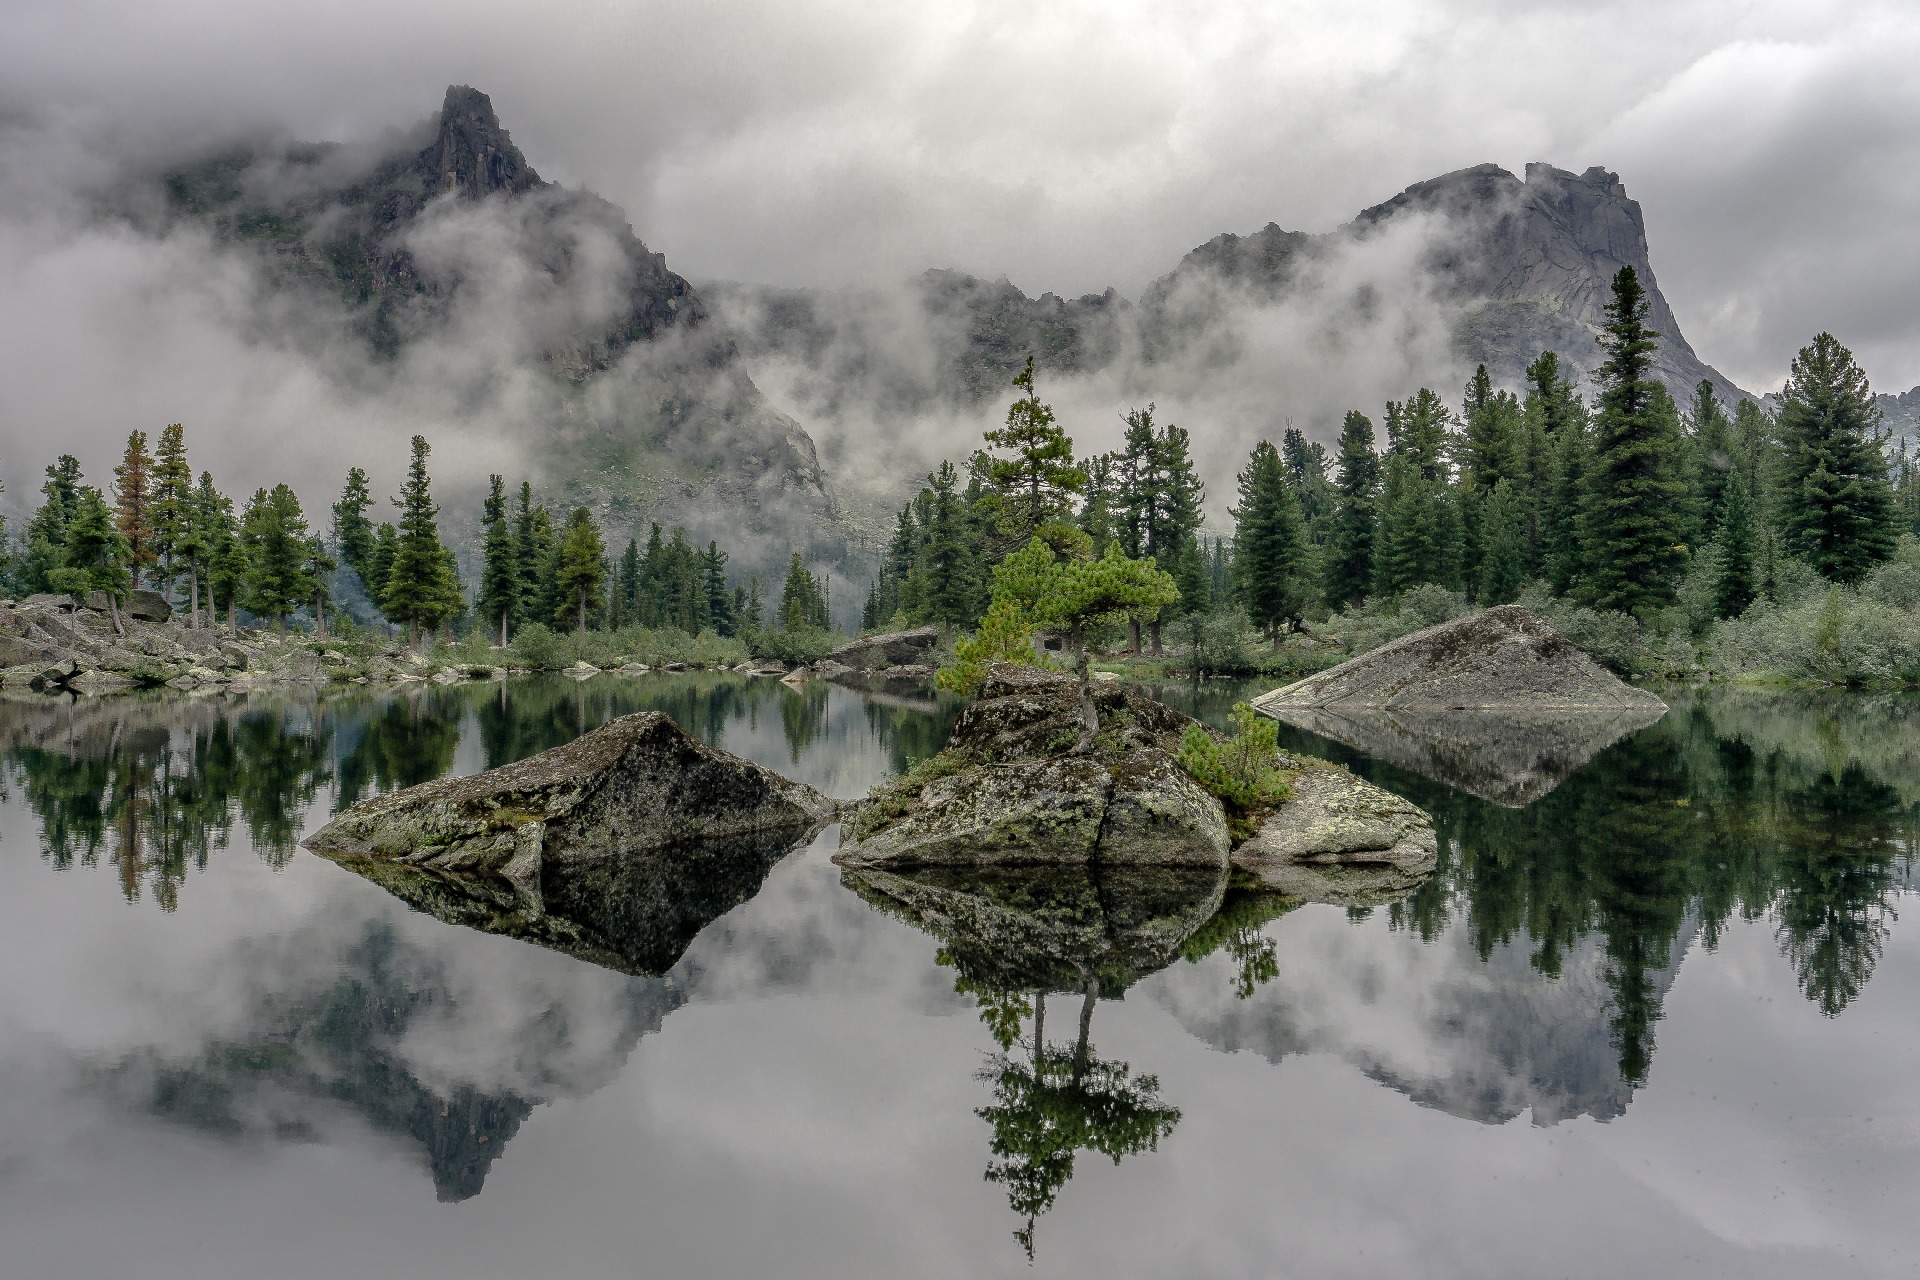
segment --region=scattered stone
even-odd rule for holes
[[[600,669],[585,661],[580,659],[563,670],[561,674],[578,681],[588,679],[600,673]]]
[[[780,678],[782,683],[797,687],[803,686],[809,678],[809,671],[802,666],[784,674]]]
[[[575,862],[688,841],[779,831],[803,832],[831,819],[836,806],[817,791],[698,741],[660,712],[626,715],[563,746],[473,777],[442,779],[363,802],[335,819],[305,842],[318,853],[348,853],[446,870],[499,874],[524,883],[536,882],[543,865]]]
[[[637,676],[650,673],[650,668],[646,664],[636,663],[627,663],[617,669],[616,674],[623,676]]]
[[[173,611],[171,604],[161,593],[149,590],[136,589],[129,592],[122,611],[126,616],[139,621],[158,624],[165,623],[171,618]]]

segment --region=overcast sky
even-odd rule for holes
[[[849,3],[844,0],[606,0],[595,4],[347,0],[305,7],[217,0],[6,0],[0,56],[0,112],[115,131],[119,145],[154,155],[192,139],[266,124],[312,138],[365,139],[432,113],[449,81],[480,86],[543,176],[592,187],[627,207],[641,236],[683,274],[789,283],[875,283],[946,265],[1070,295],[1114,285],[1129,295],[1220,230],[1328,229],[1414,181],[1483,161],[1614,168],[1645,209],[1657,273],[1698,352],[1746,387],[1777,387],[1794,349],[1823,327],[1854,347],[1879,390],[1920,384],[1920,6],[1864,0],[1492,0],[1039,2]]]

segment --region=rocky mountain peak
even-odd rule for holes
[[[430,193],[456,191],[465,196],[478,197],[498,192],[519,193],[545,185],[500,123],[488,95],[467,85],[450,85],[446,92],[434,141],[420,153],[415,166]]]

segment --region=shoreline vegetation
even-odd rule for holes
[[[1867,380],[1843,345],[1823,332],[1797,354],[1784,390],[1767,405],[1723,405],[1705,383],[1682,406],[1650,372],[1659,336],[1646,328],[1647,295],[1630,267],[1616,275],[1591,396],[1543,351],[1518,392],[1494,388],[1483,365],[1468,382],[1457,412],[1428,387],[1385,407],[1383,451],[1367,414],[1349,411],[1332,454],[1289,423],[1280,442],[1258,441],[1237,477],[1231,534],[1209,530],[1188,431],[1157,419],[1153,404],[1129,412],[1120,449],[1080,459],[1026,361],[1005,421],[965,460],[941,462],[899,514],[861,608],[860,635],[937,625],[942,686],[967,693],[990,662],[1010,660],[1139,678],[1303,677],[1422,628],[1498,604],[1521,603],[1625,677],[1920,688],[1920,465],[1883,432]],[[65,454],[47,467],[41,503],[16,539],[0,524],[0,593],[52,610],[56,596],[90,601],[115,639],[128,635],[124,609],[133,591],[157,592],[176,612],[169,633],[212,634],[317,658],[317,679],[419,672],[813,665],[839,644],[827,575],[793,550],[776,593],[729,569],[729,552],[642,518],[610,531],[611,512],[555,510],[496,474],[479,516],[478,574],[465,583],[440,528],[424,437],[417,436],[392,522],[376,522],[367,473],[350,467],[327,534],[316,533],[288,484],[259,489],[240,505],[189,466],[183,425],[164,428],[155,449],[135,430],[105,492]],[[134,684],[170,683],[164,662],[123,673]]]

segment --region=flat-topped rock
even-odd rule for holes
[[[1277,718],[1286,709],[1392,708],[1409,710],[1544,709],[1617,711],[1628,708],[1666,709],[1657,696],[1624,683],[1532,611],[1511,604],[1426,628],[1254,700],[1255,709]]]
[[[663,713],[626,715],[563,746],[475,776],[442,779],[362,802],[305,840],[309,849],[326,854],[349,853],[440,869],[493,874],[531,883],[546,863],[586,860],[685,842],[777,831],[803,832],[832,818],[835,804],[817,791],[694,739]]]
[[[848,668],[863,670],[917,664],[930,654],[939,641],[940,629],[936,626],[926,626],[907,630],[878,634],[850,641],[829,652],[823,660]]]
[[[1409,801],[1333,765],[1301,761],[1302,766],[1290,779],[1293,796],[1268,817],[1257,832],[1233,851],[1233,866],[1256,877],[1265,888],[1290,896],[1349,905],[1371,905],[1406,895],[1437,868],[1437,843],[1430,816]]]

